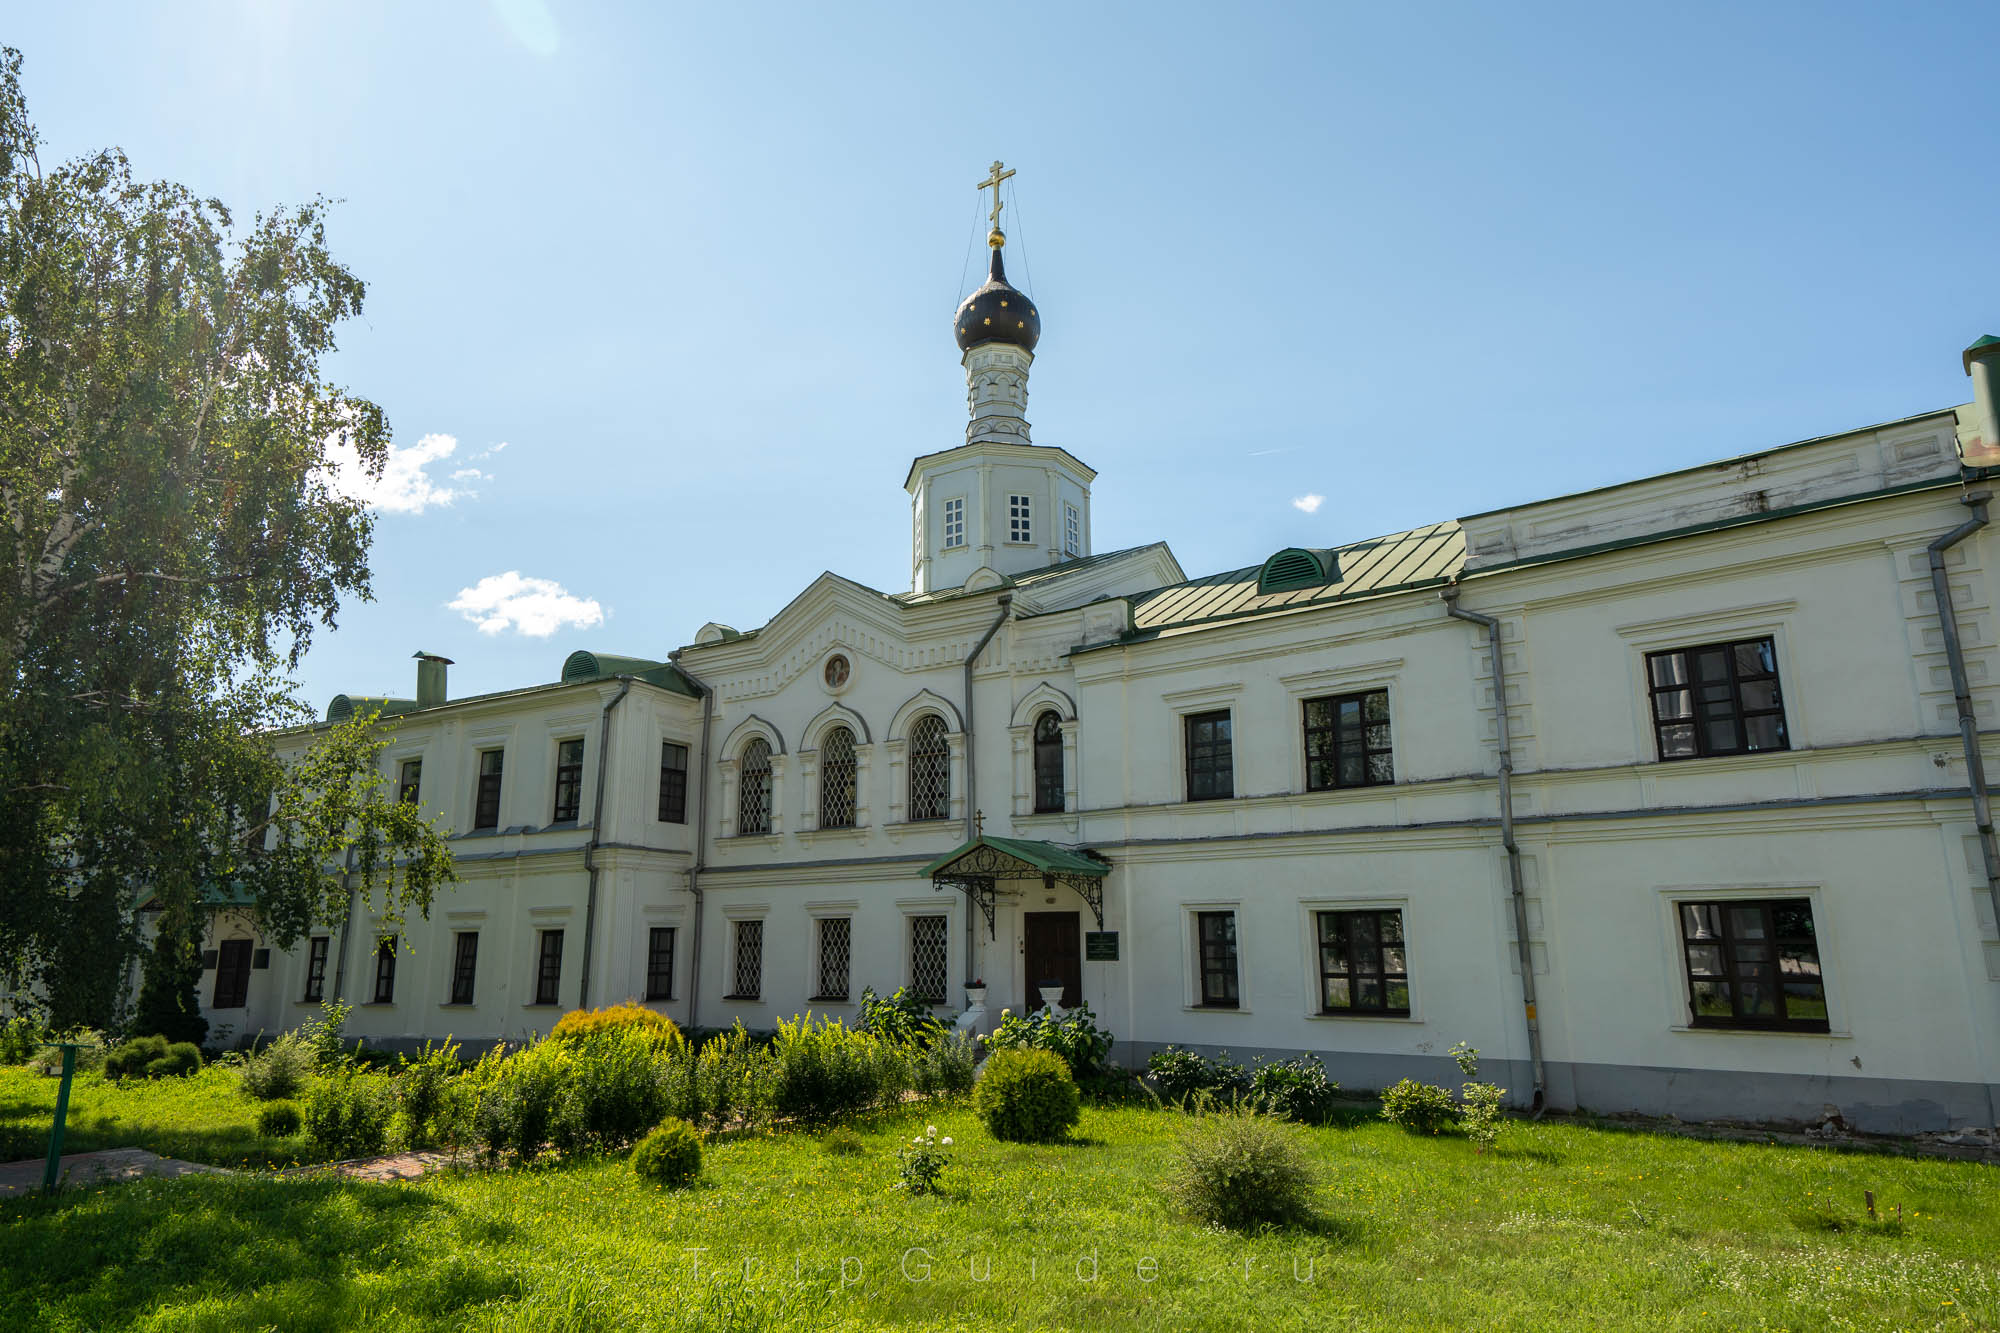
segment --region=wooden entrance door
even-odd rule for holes
[[[1081,956],[1079,914],[1075,912],[1028,912],[1023,916],[1025,969],[1029,1013],[1044,1007],[1038,988],[1044,984],[1059,982],[1063,988],[1060,1003],[1066,1009],[1081,1004]]]

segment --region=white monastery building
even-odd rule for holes
[[[910,987],[951,1016],[983,996],[985,1028],[1004,1010],[1088,1003],[1130,1065],[1169,1043],[1238,1057],[1316,1053],[1345,1087],[1377,1088],[1405,1075],[1455,1083],[1448,1048],[1469,1040],[1520,1106],[1818,1121],[1830,1106],[1858,1127],[1895,1132],[1995,1124],[2000,1085],[2000,876],[1981,755],[1997,722],[2000,624],[1984,465],[2000,461],[2000,339],[1965,352],[1975,403],[1658,476],[1189,578],[1165,543],[1101,552],[1091,542],[1092,468],[1067,448],[1031,442],[1026,400],[1041,325],[1036,302],[1007,282],[996,208],[989,275],[953,320],[971,410],[963,441],[910,464],[911,589],[885,593],[828,572],[757,629],[705,624],[684,648],[634,659],[572,652],[552,684],[449,699],[443,660],[420,654],[414,700],[334,699],[329,718],[377,703],[396,720],[389,775],[449,829],[462,881],[394,948],[366,912],[275,957],[227,912],[215,917],[209,1018],[243,1033],[294,1026],[335,996],[355,1005],[348,1032],[391,1045],[451,1034],[473,1045],[547,1030],[562,1010],[635,997],[686,1025],[763,1027],[806,1009],[851,1019],[863,988]]]

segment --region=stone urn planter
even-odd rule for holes
[[[1053,1012],[1059,1014],[1063,1012],[1060,1006],[1063,987],[1060,981],[1038,985],[1038,992],[1045,1006]]]
[[[967,1009],[983,1008],[988,988],[983,983],[975,982],[964,987]]]

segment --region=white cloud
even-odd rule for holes
[[[1294,498],[1291,502],[1293,507],[1306,514],[1316,513],[1324,502],[1325,497],[1319,494],[1310,493]]]
[[[595,599],[577,597],[552,580],[524,576],[515,570],[483,578],[476,585],[461,590],[457,598],[448,604],[486,634],[498,634],[511,627],[528,637],[547,638],[566,625],[582,628],[601,624],[604,618],[602,607]]]
[[[436,484],[425,470],[432,464],[447,458],[458,448],[456,437],[436,433],[423,436],[415,445],[403,449],[390,444],[382,474],[371,477],[352,446],[338,440],[329,445],[327,455],[330,484],[335,491],[380,511],[420,514],[433,505],[449,505],[466,491]]]
[[[491,480],[491,474],[487,474],[475,467],[469,467],[456,470],[450,474],[453,481]]]
[[[507,449],[510,444],[506,441],[502,441],[472,456],[472,461],[476,462],[485,460]]]

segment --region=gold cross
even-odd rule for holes
[[[990,188],[994,191],[993,204],[990,216],[992,228],[996,233],[999,229],[999,216],[1004,206],[999,197],[999,187],[1004,180],[1016,174],[1013,169],[1004,169],[1002,162],[996,160],[992,165],[989,178],[977,184],[975,188],[982,189]]]

